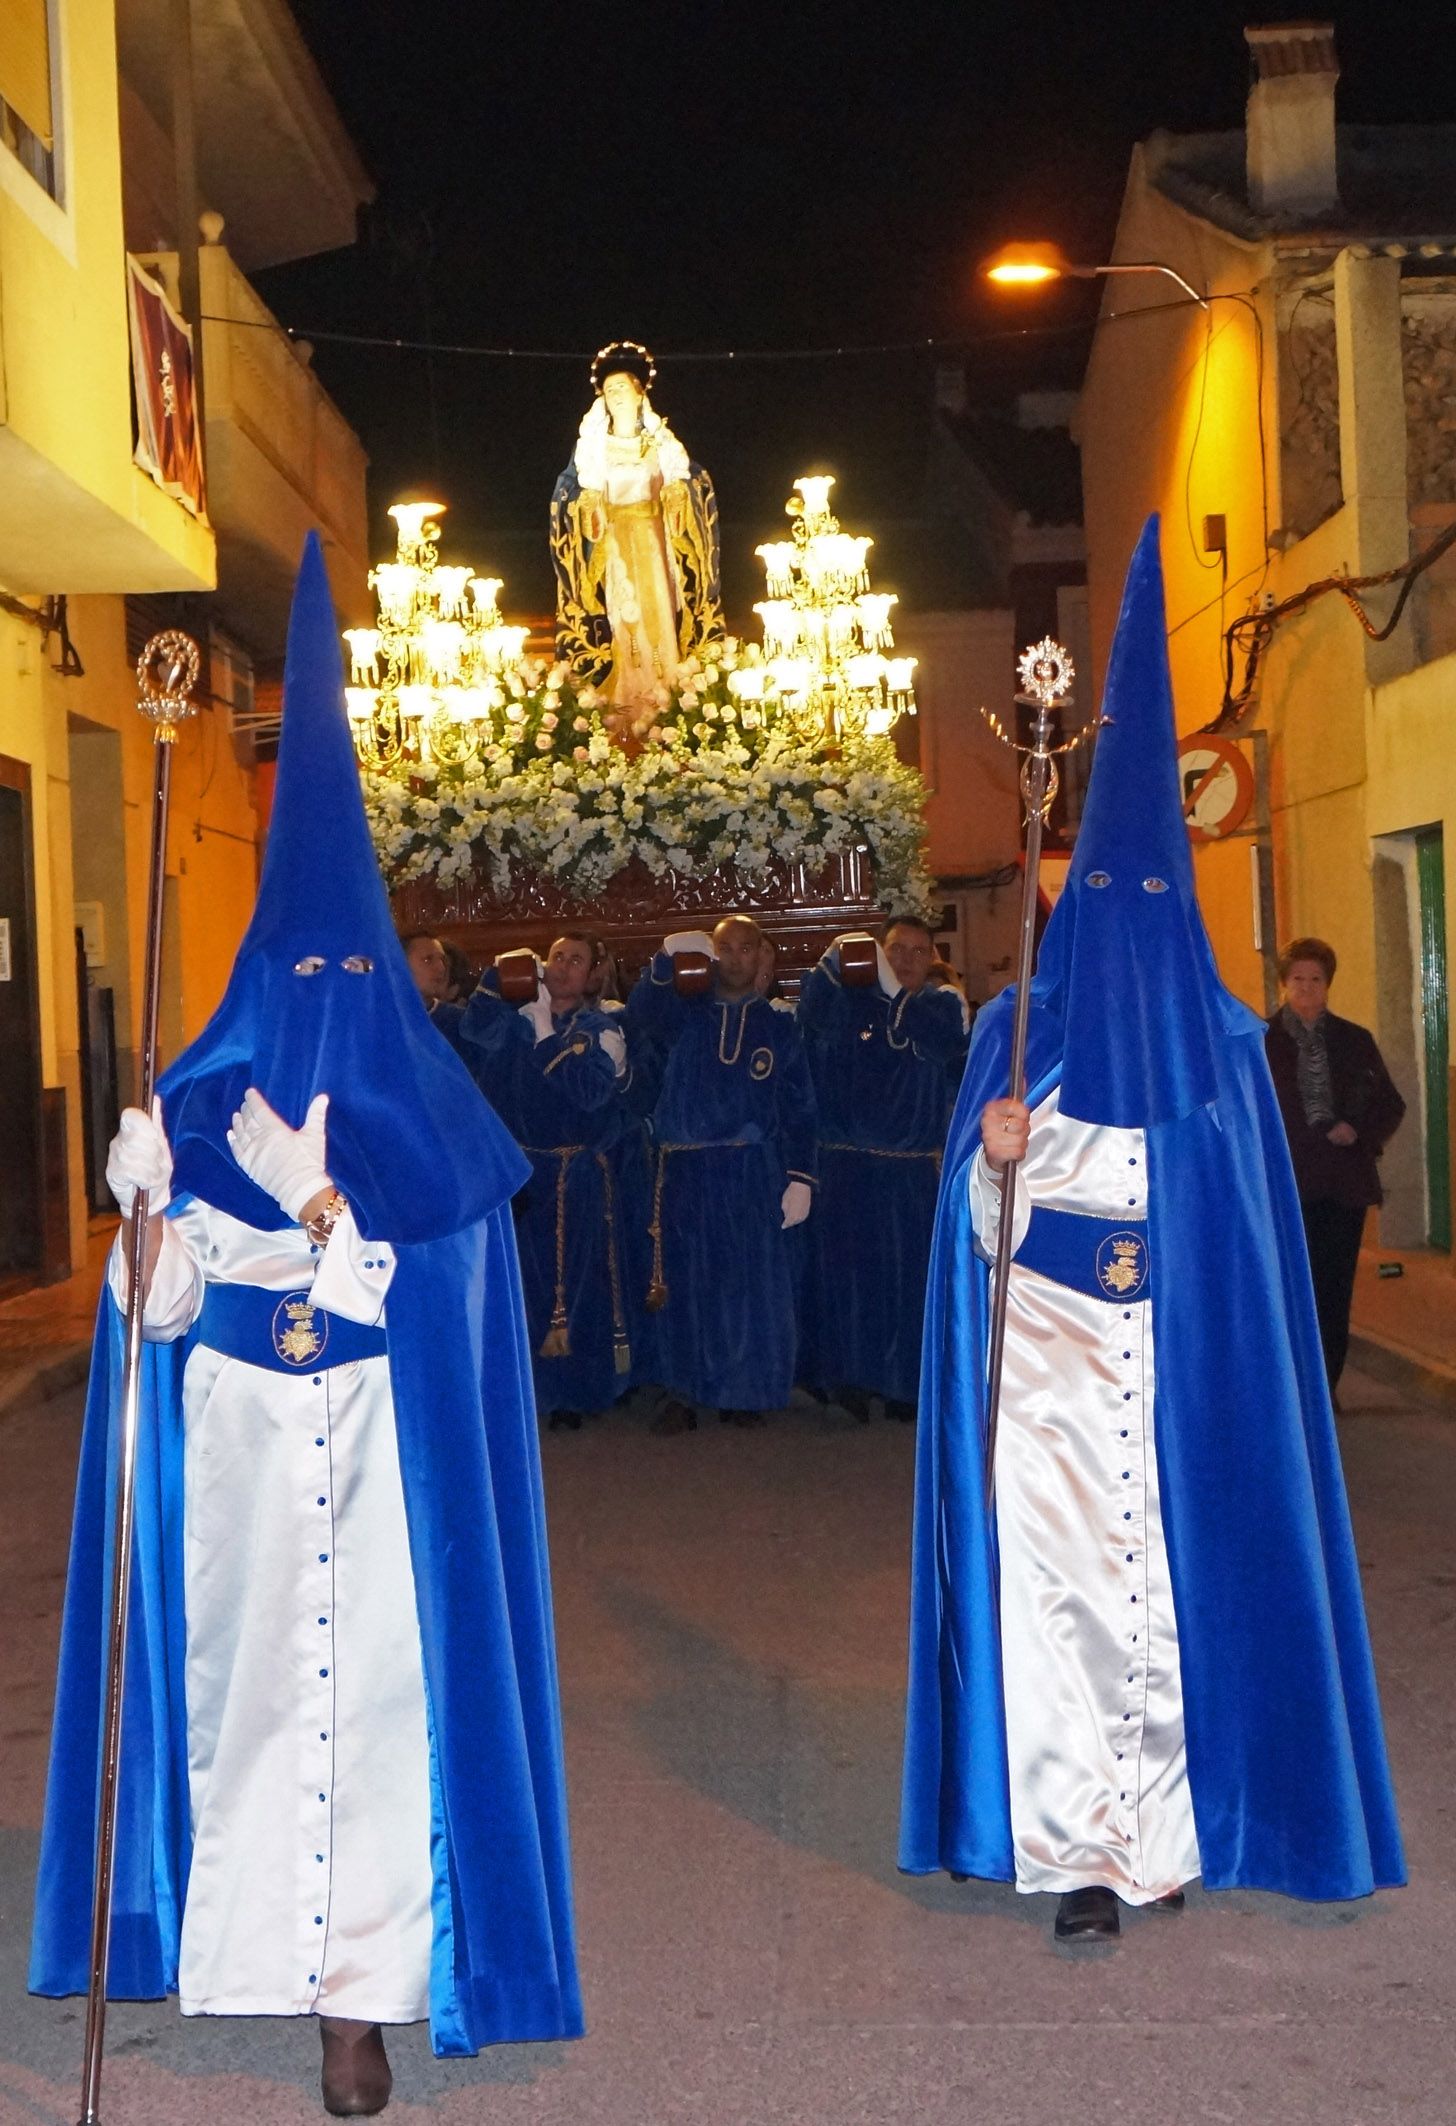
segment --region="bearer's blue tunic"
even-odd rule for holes
[[[807,1258],[801,1297],[799,1381],[818,1390],[850,1388],[913,1404],[918,1394],[923,1309],[944,1140],[967,1047],[966,1014],[956,991],[928,986],[890,1001],[879,987],[843,987],[832,950],[805,979],[798,1012],[818,1099],[820,1194],[806,1234]]]
[[[614,1058],[600,1037],[614,1028],[611,1016],[583,1007],[555,1020],[553,1035],[538,1043],[531,1023],[484,984],[469,1001],[459,1028],[459,1049],[481,1088],[532,1164],[531,1177],[514,1202],[538,1410],[604,1411],[649,1371],[645,1343],[647,1180],[642,1128],[628,1110]],[[559,1355],[542,1350],[549,1338]]]
[[[659,1379],[683,1399],[717,1408],[778,1409],[787,1402],[794,1380],[796,1333],[790,1256],[782,1226],[782,1196],[789,1181],[813,1182],[817,1173],[814,1092],[794,1016],[758,996],[683,998],[674,988],[671,956],[660,952],[641,976],[627,1007],[631,1026],[664,1060],[662,1089],[654,1114],[655,1286],[667,1295],[657,1315]]]

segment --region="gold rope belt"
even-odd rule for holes
[[[665,1277],[662,1220],[662,1205],[667,1159],[670,1154],[688,1151],[710,1151],[728,1149],[747,1149],[759,1140],[730,1142],[660,1143],[656,1151],[652,1214],[649,1231],[653,1244],[651,1279],[646,1300],[647,1309],[657,1311],[666,1305],[669,1293]]]
[[[820,1150],[893,1160],[911,1160],[928,1159],[933,1161],[939,1176],[942,1160],[942,1150],[938,1148],[923,1150],[896,1150],[839,1143],[821,1142]]]
[[[552,1317],[538,1354],[546,1359],[571,1356],[566,1290],[566,1208],[568,1176],[572,1161],[588,1147],[575,1145],[540,1148],[521,1146],[528,1157],[557,1159],[555,1227],[555,1290]],[[603,1180],[603,1220],[606,1230],[613,1327],[614,1371],[622,1376],[631,1370],[631,1351],[624,1315],[616,1225],[614,1184],[607,1153],[598,1150],[594,1155]]]

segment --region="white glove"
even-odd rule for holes
[[[163,1128],[160,1101],[154,1097],[150,1117],[137,1107],[124,1108],[118,1131],[110,1144],[105,1172],[106,1183],[124,1219],[130,1217],[139,1191],[146,1191],[149,1213],[159,1214],[169,1202],[173,1165],[171,1151]]]
[[[539,987],[536,997],[530,1002],[518,1007],[519,1013],[532,1026],[536,1045],[551,1037],[554,1031],[554,1024],[551,999],[544,986]]]
[[[295,1220],[311,1198],[334,1187],[326,1165],[326,1116],[330,1096],[319,1093],[310,1104],[302,1128],[295,1130],[275,1112],[256,1088],[249,1089],[227,1135],[235,1160],[246,1175],[277,1201],[288,1217]]]
[[[808,1216],[812,1207],[813,1193],[811,1186],[806,1182],[795,1180],[788,1183],[781,1200],[782,1218],[782,1229],[787,1230],[803,1222]]]
[[[877,941],[876,947],[878,982],[883,993],[892,1003],[901,993],[903,985],[897,977],[885,951],[883,944]]]
[[[705,932],[694,930],[674,932],[664,938],[663,949],[671,956],[687,952],[700,952],[712,959],[717,959],[716,951],[711,937]]]

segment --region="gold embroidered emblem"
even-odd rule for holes
[[[1129,1297],[1141,1287],[1147,1277],[1147,1256],[1145,1244],[1140,1238],[1130,1233],[1112,1235],[1098,1251],[1097,1269],[1099,1281],[1107,1291],[1121,1298]]]
[[[755,1080],[763,1081],[772,1073],[774,1066],[774,1054],[772,1049],[767,1047],[759,1047],[751,1053],[749,1065],[750,1076]]]
[[[272,1329],[275,1352],[289,1365],[303,1367],[316,1359],[324,1350],[327,1339],[327,1321],[319,1321],[319,1312],[304,1292],[287,1295],[274,1312]]]

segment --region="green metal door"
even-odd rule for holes
[[[1450,1251],[1452,1240],[1449,1107],[1449,1043],[1443,835],[1439,827],[1416,835],[1420,912],[1422,1005],[1425,1059],[1425,1139],[1429,1213],[1428,1234],[1430,1245]]]

